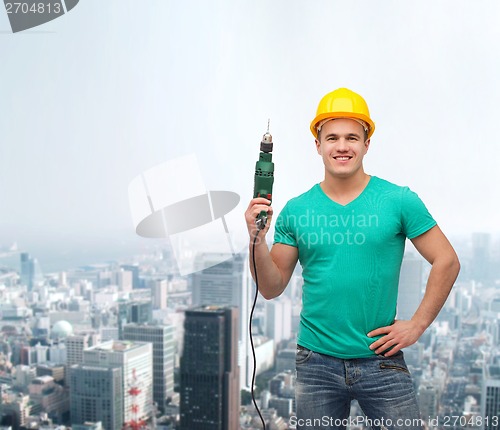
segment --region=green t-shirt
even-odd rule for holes
[[[360,358],[375,355],[368,347],[377,338],[368,338],[367,333],[374,329],[392,324],[396,316],[397,295],[400,270],[406,238],[412,239],[431,229],[436,223],[418,196],[407,187],[400,187],[373,175],[364,190],[356,199],[344,206],[330,199],[317,184],[305,193],[289,201],[278,216],[275,227],[274,242],[297,247],[304,280],[298,343],[314,351],[341,358]]]

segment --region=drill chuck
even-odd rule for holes
[[[273,148],[272,135],[268,132],[266,132],[263,137],[262,142],[261,140],[260,150],[265,153],[269,153],[272,152]]]
[[[272,200],[272,191],[274,179],[274,164],[272,161],[272,155],[273,145],[272,136],[268,131],[263,136],[260,146],[260,150],[259,159],[256,163],[254,181],[254,198],[259,197],[263,197],[269,200]],[[267,222],[267,211],[261,211],[257,217],[256,224],[259,230],[264,228]]]

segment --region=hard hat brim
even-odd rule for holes
[[[326,119],[355,118],[364,121],[369,127],[367,135],[368,140],[372,135],[375,129],[375,124],[368,116],[361,114],[350,112],[338,112],[332,113],[328,112],[316,116],[310,125],[310,129],[316,140],[318,135],[317,127],[320,122]]]

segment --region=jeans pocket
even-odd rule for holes
[[[382,356],[384,355],[379,356],[380,360],[381,360],[379,364],[381,370],[394,370],[402,372],[408,374],[410,374],[404,359],[404,355],[402,351],[398,351],[397,353],[392,356],[388,357]]]
[[[296,356],[296,364],[298,365],[306,363],[312,355],[313,351],[298,345],[297,347]]]
[[[398,364],[392,363],[387,363],[384,362],[380,363],[380,369],[384,369],[395,370],[403,372],[408,374],[410,373],[406,366]]]
[[[380,363],[380,369],[396,370],[402,372],[409,374],[410,373],[406,365],[402,351],[400,351],[393,356],[389,357],[380,357],[383,359]]]

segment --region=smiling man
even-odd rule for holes
[[[344,87],[323,96],[310,127],[315,139],[316,149],[324,164],[324,179],[305,193],[289,201],[276,220],[274,243],[270,252],[263,237],[268,231],[273,212],[268,199],[253,198],[245,214],[248,230],[252,241],[256,236],[255,257],[261,294],[268,300],[279,296],[286,288],[297,262],[302,265],[304,278],[300,326],[297,340],[296,373],[297,429],[345,429],[352,399],[357,400],[373,430],[422,428],[412,380],[404,360],[402,349],[415,343],[436,317],[444,304],[459,271],[459,262],[454,250],[418,196],[407,187],[402,187],[365,173],[363,165],[375,127],[364,98]],[[396,314],[399,274],[407,237],[432,266],[423,299],[411,320],[396,320]],[[255,218],[263,210],[268,212],[268,224],[260,234],[255,225]]]

